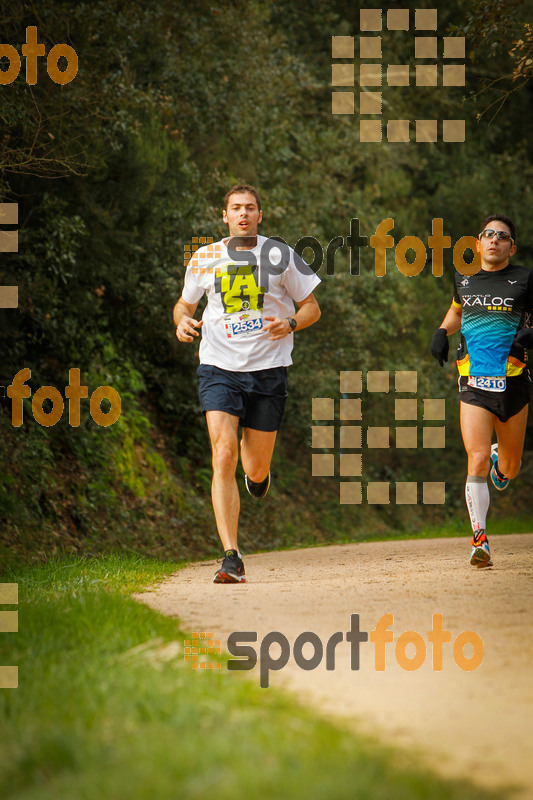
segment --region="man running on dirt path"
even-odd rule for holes
[[[501,214],[492,214],[484,220],[475,246],[481,257],[481,269],[474,275],[465,277],[456,271],[454,299],[440,327],[432,337],[431,352],[441,365],[447,360],[449,347],[447,336],[461,330],[461,341],[456,360],[459,376],[461,434],[468,458],[468,465],[465,495],[473,533],[470,563],[477,567],[493,566],[486,531],[486,518],[490,501],[487,479],[488,472],[496,489],[502,491],[519,472],[527,421],[530,378],[527,366],[527,350],[533,347],[533,270],[509,262],[516,251],[515,226],[510,218]],[[493,430],[498,441],[491,445]]]
[[[217,528],[225,553],[221,567],[214,576],[214,583],[236,583],[245,581],[245,570],[238,548],[239,492],[235,476],[239,453],[238,425],[241,425],[240,455],[245,475],[245,487],[254,498],[262,499],[270,487],[270,464],[287,397],[287,368],[291,363],[294,334],[316,322],[321,312],[312,292],[321,281],[294,251],[285,244],[256,234],[262,218],[261,202],[257,191],[246,183],[230,188],[224,199],[223,220],[228,226],[230,236],[196,251],[187,268],[182,296],[174,308],[176,335],[181,342],[192,342],[202,328],[198,369],[200,402],[206,418],[211,445],[213,466],[212,499]],[[201,321],[193,319],[198,303],[205,292],[207,303]]]

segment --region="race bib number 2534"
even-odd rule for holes
[[[227,338],[244,337],[256,334],[262,330],[263,326],[263,318],[262,311],[257,310],[238,314],[229,314],[224,316],[225,333]]]

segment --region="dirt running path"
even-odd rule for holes
[[[485,787],[521,787],[517,797],[533,799],[533,534],[490,537],[496,567],[480,571],[468,565],[465,538],[352,544],[246,556],[247,584],[213,585],[214,561],[197,564],[184,569],[153,591],[137,597],[165,614],[179,617],[186,631],[212,631],[224,648],[231,631],[258,631],[258,644],[269,631],[281,631],[291,643],[291,657],[284,670],[270,673],[270,686],[286,686],[321,712],[329,712],[355,721],[358,729],[377,735],[384,741],[418,750],[427,764],[447,777],[467,776]],[[337,646],[335,671],[325,671],[325,660],[313,672],[299,669],[292,656],[292,642],[301,632],[314,631],[325,644],[333,632],[350,630],[350,614],[360,614],[360,629],[371,632],[386,613],[394,614],[394,644],[386,644],[386,669],[378,673],[374,667],[374,643],[362,643],[360,670],[350,670],[350,645],[344,640]],[[419,631],[427,645],[434,612],[444,614],[444,628],[451,631],[453,641],[462,630],[478,632],[484,643],[484,661],[476,671],[462,671],[454,662],[451,644],[444,644],[443,671],[433,671],[431,644],[424,664],[416,671],[405,671],[395,662],[395,641],[405,631]],[[259,683],[259,667],[246,674]],[[311,645],[305,646],[304,656],[312,656]],[[277,657],[280,649],[273,645],[272,656]],[[202,672],[197,679],[208,679],[208,673]],[[474,651],[466,645],[465,658]],[[406,655],[415,653],[411,644]]]

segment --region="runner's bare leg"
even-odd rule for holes
[[[235,475],[238,458],[238,417],[229,414],[221,411],[206,411],[206,418],[212,450],[213,475],[212,484],[212,500],[214,513],[218,531],[224,550],[233,549],[238,550],[237,538],[238,532],[238,522],[240,507],[240,498]]]
[[[490,454],[492,434],[497,417],[486,409],[460,401],[460,422],[463,441],[468,458],[467,474],[472,476],[487,477],[490,466]]]
[[[241,452],[241,461],[245,474],[255,483],[259,483],[265,479],[269,471],[277,434],[278,431],[268,432],[242,427]]]
[[[505,422],[502,422],[496,418],[495,423],[495,429],[498,442],[498,469],[502,475],[508,478],[515,478],[519,471],[525,436],[526,426],[528,414],[528,406],[526,405],[523,409]]]

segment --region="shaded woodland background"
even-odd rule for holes
[[[26,84],[24,65],[13,84],[0,86],[0,201],[19,203],[20,252],[0,255],[0,284],[19,286],[19,309],[0,311],[0,385],[8,386],[20,368],[30,367],[32,392],[46,384],[64,391],[70,367],[78,367],[90,393],[105,383],[122,395],[122,416],[112,428],[100,428],[90,418],[88,401],[83,401],[80,428],[68,425],[68,408],[59,424],[46,429],[35,422],[27,399],[23,427],[13,428],[8,397],[0,400],[0,552],[42,559],[59,552],[98,553],[120,548],[162,557],[187,558],[219,551],[210,502],[210,452],[196,387],[197,346],[179,345],[170,317],[184,280],[183,246],[194,236],[222,236],[221,205],[226,188],[241,179],[256,185],[265,206],[261,233],[282,236],[290,245],[308,234],[325,245],[336,236],[348,236],[351,217],[359,218],[363,235],[372,235],[381,219],[394,218],[394,239],[413,234],[427,243],[433,217],[441,217],[452,240],[475,233],[486,212],[501,211],[515,218],[518,234],[517,262],[533,267],[532,214],[532,3],[512,0],[463,3],[454,0],[439,10],[439,34],[467,36],[467,87],[384,89],[384,119],[466,118],[468,140],[460,144],[360,144],[356,117],[331,115],[331,35],[358,35],[360,3],[284,0],[241,2],[54,2],[34,1],[2,4],[1,41],[21,49],[27,25],[35,25],[46,50],[63,41],[76,49],[79,59],[78,77],[62,88],[47,77],[45,59],[40,59],[37,85]],[[321,322],[296,338],[288,407],[273,466],[274,482],[269,500],[260,506],[242,497],[242,550],[420,532],[453,520],[468,534],[463,495],[465,460],[459,429],[454,359],[442,370],[429,354],[429,341],[450,303],[454,269],[448,249],[442,279],[431,276],[429,250],[426,270],[414,279],[400,274],[389,251],[387,276],[373,276],[373,250],[361,250],[361,276],[350,275],[346,248],[337,252],[334,275],[325,276],[316,294],[322,309]],[[311,397],[339,397],[339,371],[418,369],[420,397],[447,397],[445,450],[365,450],[365,481],[447,480],[445,506],[340,506],[338,478],[311,478]],[[522,476],[491,513],[531,517],[533,422],[529,422]],[[413,29],[384,36],[384,62],[414,64]],[[365,424],[394,426],[394,393],[364,396]],[[401,2],[402,8],[432,8],[434,2]]]

